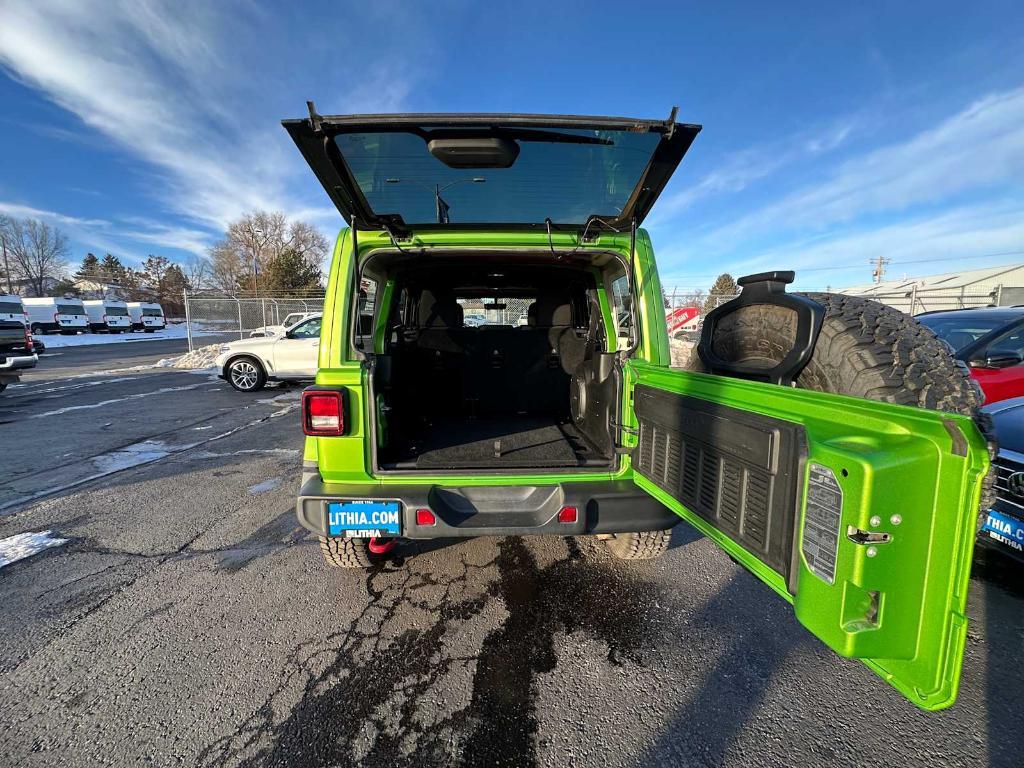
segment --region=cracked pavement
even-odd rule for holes
[[[931,715],[918,711],[858,663],[839,659],[801,628],[785,605],[706,540],[680,524],[666,557],[645,564],[616,561],[595,539],[492,539],[406,543],[388,565],[368,573],[327,569],[316,545],[295,522],[292,499],[299,480],[300,429],[284,395],[272,389],[250,398],[217,384],[68,413],[66,423],[26,419],[34,413],[198,381],[181,372],[141,372],[115,384],[71,389],[67,399],[0,405],[3,436],[17,433],[19,470],[54,467],[156,438],[177,447],[225,432],[225,436],[99,477],[0,514],[0,537],[49,529],[69,541],[0,570],[0,765],[424,766],[1021,765],[1015,743],[1024,723],[1024,626],[1019,571],[995,558],[982,563],[970,584],[970,630],[960,700],[950,711]],[[91,438],[87,431],[116,420],[126,426],[117,436]]]

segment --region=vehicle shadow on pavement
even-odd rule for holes
[[[970,602],[981,591],[984,621],[970,626],[965,664],[971,664],[974,653],[979,653],[977,633],[983,633],[980,665],[984,665],[984,700],[986,713],[989,765],[995,768],[1019,768],[1023,761],[1019,736],[1024,730],[1024,668],[1020,662],[1024,653],[1024,586],[1021,581],[1023,565],[997,552],[978,548],[971,579],[975,592],[969,599],[968,609],[972,619],[976,621]]]
[[[773,675],[794,650],[811,648],[817,642],[793,620],[780,620],[779,607],[765,587],[736,566],[736,573],[688,623],[728,638],[728,647],[708,669],[704,679],[694,685],[688,702],[663,725],[661,739],[636,762],[637,766],[664,765],[722,765],[727,763],[727,752],[760,707],[765,693],[773,684]]]

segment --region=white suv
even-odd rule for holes
[[[277,336],[283,335],[285,331],[303,320],[316,316],[320,316],[322,313],[304,312],[294,312],[287,315],[280,325],[271,325],[263,326],[253,329],[250,333],[250,338]]]
[[[260,389],[269,381],[297,381],[314,379],[316,374],[322,314],[315,314],[288,328],[282,335],[246,339],[222,345],[215,366],[221,371],[218,375],[238,391],[249,392]]]

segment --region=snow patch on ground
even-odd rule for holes
[[[57,348],[103,344],[141,343],[150,341],[187,338],[188,334],[185,323],[168,325],[163,331],[151,333],[142,332],[114,334],[105,333],[101,334],[89,333],[70,335],[49,334],[42,337],[43,342],[48,350]],[[193,327],[192,336],[197,337],[222,334],[223,330],[207,329],[201,329]]]
[[[155,367],[170,367],[180,369],[208,369],[214,367],[216,358],[220,353],[220,343],[197,348],[191,352],[174,358],[166,358],[159,361]]]
[[[110,473],[158,460],[168,455],[171,451],[164,442],[151,440],[129,445],[124,448],[94,457],[93,462],[97,470],[103,473]],[[177,451],[187,448],[187,446],[174,446],[172,450]]]
[[[257,399],[256,403],[260,404],[276,406],[280,409],[271,414],[272,418],[283,416],[293,411],[300,406],[301,390],[297,389],[283,393],[272,398]]]
[[[69,540],[52,536],[52,530],[43,531],[22,533],[0,540],[0,569],[15,562],[32,556],[47,548],[62,545]]]
[[[248,492],[253,495],[259,494],[275,490],[281,485],[283,478],[279,477],[274,477],[257,484],[253,485],[248,488]]]

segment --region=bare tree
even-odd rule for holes
[[[327,239],[308,222],[296,221],[289,222],[283,213],[277,212],[254,211],[229,225],[225,238],[211,249],[212,273],[215,285],[225,291],[269,289],[274,287],[260,282],[260,276],[271,277],[271,267],[286,253],[292,259],[296,253],[303,262],[319,270],[328,250]]]
[[[184,266],[184,272],[187,283],[188,289],[193,290],[201,290],[209,287],[212,280],[211,265],[207,259],[200,257],[194,257]]]
[[[11,270],[19,277],[28,281],[30,289],[39,297],[45,294],[48,280],[61,278],[67,271],[67,259],[69,252],[67,237],[59,230],[42,221],[35,219],[11,219],[4,224],[9,233],[4,232],[11,264]]]

